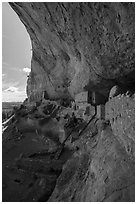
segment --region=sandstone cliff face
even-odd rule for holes
[[[135,116],[134,103],[134,96],[130,97],[125,95],[118,95],[106,103],[106,118],[110,121],[109,125],[104,123],[104,126],[101,120],[97,122],[93,121],[82,135],[74,144],[79,147],[79,151],[75,152],[71,158],[63,167],[62,172],[57,181],[56,186],[48,201],[61,202],[121,202],[134,201],[134,182],[135,170],[134,166],[135,152],[134,142],[135,138],[135,127],[134,120]]]
[[[135,202],[135,149],[134,145],[135,137],[135,128],[134,95],[122,94],[114,97],[106,103],[105,110],[107,120],[100,120],[97,116],[93,117],[87,127],[86,121],[80,120],[76,110],[74,111],[71,107],[67,108],[60,106],[54,101],[49,100],[38,104],[35,106],[26,105],[21,107],[15,111],[13,117],[4,124],[8,126],[3,133],[3,186],[3,202],[38,202],[42,201],[63,202],[117,202]],[[55,119],[64,117],[62,122]],[[75,112],[76,118],[70,116]],[[64,146],[63,143],[67,137],[67,139]],[[69,120],[65,119],[70,115]],[[45,134],[42,134],[46,129]]]
[[[75,152],[71,158],[71,159],[66,162],[60,175],[57,181],[56,186],[48,201],[57,202],[128,202],[134,201],[135,197],[134,191],[135,192],[134,178],[135,174],[134,162],[134,158],[131,152],[128,152],[125,144],[129,144],[128,134],[123,135],[123,140],[121,140],[121,135],[118,134],[114,135],[112,129],[110,125],[103,126],[99,126],[100,120],[95,126],[94,120],[88,128],[75,144],[79,147],[79,151]],[[96,130],[96,126],[97,124],[97,133]],[[95,132],[95,134],[92,133]]]
[[[47,92],[50,98],[67,97],[69,96],[74,97],[75,94],[84,90],[84,88],[98,90],[105,94],[108,94],[109,89],[115,84],[125,85],[124,84],[131,86],[134,81],[134,3],[85,3],[49,3],[45,2],[35,3],[13,3],[9,3],[24,24],[31,38],[33,54],[32,56],[31,73],[27,85],[27,92],[28,96],[32,101],[40,98],[44,90]]]

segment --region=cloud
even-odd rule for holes
[[[3,91],[2,94],[2,101],[5,102],[23,102],[27,96],[26,93],[26,89],[24,88],[10,87],[9,88]]]
[[[23,68],[23,71],[27,73],[30,73],[31,71],[31,69],[27,67]]]
[[[18,88],[13,86],[10,87],[3,91],[6,92],[16,92],[17,93],[18,92]]]
[[[6,70],[9,70],[10,67],[10,70],[15,71],[19,71],[19,67],[15,66],[12,65],[4,61],[2,61],[2,68]]]
[[[5,78],[7,77],[3,77],[2,80],[2,90],[8,89],[10,87],[17,87],[19,84],[19,82],[15,81],[17,82],[13,81],[9,81],[11,80],[7,81],[9,80]]]
[[[10,92],[9,91],[7,92],[3,91],[2,94],[2,101],[5,102],[23,102],[27,96],[25,92],[25,91]]]
[[[4,61],[2,61],[2,65],[5,66],[10,66],[10,64]]]

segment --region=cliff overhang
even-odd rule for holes
[[[134,78],[135,62],[134,56],[135,52],[134,48],[135,36],[134,26],[135,20],[135,4],[126,2],[111,2],[107,3],[91,2],[72,3],[54,2],[55,3],[43,2],[37,3],[31,2],[25,2],[17,3],[9,2],[10,5],[15,11],[25,26],[30,36],[32,47],[32,51],[31,72],[27,84],[27,92],[28,98],[32,101],[39,100],[42,96],[44,90],[50,99],[55,99],[65,97],[73,97],[78,93],[84,90],[96,90],[107,96],[110,89],[113,85],[119,85],[128,88],[127,89],[133,89],[135,80]]]

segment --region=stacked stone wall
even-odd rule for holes
[[[134,149],[135,131],[135,97],[133,96],[131,97],[128,95],[121,94],[123,95],[119,95],[111,99],[107,102],[105,107],[106,111],[106,119],[110,121],[113,132],[118,138],[118,139],[122,144],[125,148],[127,152],[129,155],[134,157]]]

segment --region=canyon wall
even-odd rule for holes
[[[70,3],[64,2],[59,3],[39,2],[18,2],[16,3],[10,2],[11,7],[13,8],[25,26],[30,36],[32,47],[32,51],[31,72],[27,84],[27,94],[30,101],[38,100],[41,98],[43,91],[46,91],[49,98],[56,99],[60,97],[67,97],[74,98],[74,95],[84,90],[95,90],[107,96],[111,87],[116,84],[123,86],[130,90],[134,83],[134,19],[135,15],[134,11],[135,7],[135,3],[116,3],[112,2],[106,3],[93,2]]]
[[[62,202],[135,202],[135,150],[134,146],[135,136],[135,101],[134,97],[135,69],[134,49],[135,33],[134,29],[135,17],[135,3],[129,3],[125,2],[119,3],[112,2],[106,3],[92,2],[70,3],[56,2],[52,3],[46,2],[10,2],[11,7],[13,8],[25,26],[30,36],[32,47],[32,51],[31,72],[28,78],[27,87],[27,93],[29,100],[34,106],[23,106],[15,112],[15,118],[5,131],[3,137],[3,201],[13,201]],[[67,98],[74,99],[77,94],[83,91],[93,91],[102,94],[101,99],[109,95],[110,88],[111,90],[109,99],[105,105],[97,108],[97,114],[88,124],[81,120],[79,116],[88,119],[94,115],[95,107],[87,108],[80,103],[81,109],[76,110],[69,108],[54,106],[55,101],[49,100],[50,104],[46,107],[46,102],[41,103],[32,103],[41,99],[44,91],[49,99]],[[41,127],[50,127],[49,123],[43,121],[49,121],[49,115],[55,119],[62,117],[69,119],[65,125],[67,139],[62,149],[58,141],[63,141],[62,134],[58,135],[53,132],[58,128],[51,122],[51,134],[49,130],[43,134],[40,133],[43,128],[37,128],[36,123],[41,120]],[[74,112],[77,117],[67,117]],[[101,107],[103,118],[100,117]],[[86,108],[88,117],[84,113]],[[130,94],[125,94],[128,89]],[[53,107],[56,109],[53,113]]]

